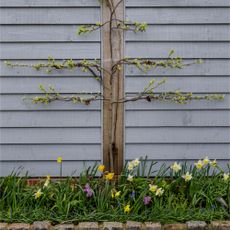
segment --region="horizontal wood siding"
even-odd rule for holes
[[[230,51],[229,47],[230,35],[230,0],[212,0],[177,0],[159,0],[154,1],[148,0],[126,0],[126,18],[135,21],[145,22],[149,24],[147,32],[140,33],[126,32],[126,56],[136,57],[151,58],[159,60],[167,58],[169,51],[175,49],[175,55],[182,56],[187,64],[198,58],[202,58],[204,63],[200,65],[194,65],[181,69],[165,69],[161,68],[144,73],[133,67],[126,67],[126,91],[133,94],[142,90],[152,78],[167,77],[167,83],[156,90],[156,92],[179,90],[183,92],[193,92],[197,95],[203,95],[208,93],[225,94],[225,100],[220,102],[206,101],[192,102],[186,105],[179,105],[161,102],[151,102],[143,101],[126,103],[126,152],[125,161],[147,155],[150,160],[156,160],[170,164],[174,161],[187,160],[191,163],[200,158],[207,156],[211,159],[217,159],[220,164],[226,167],[226,163],[230,163],[230,93]]]
[[[100,59],[100,32],[81,36],[75,34],[80,24],[90,24],[100,20],[100,7],[98,2],[93,0],[47,0],[43,1],[11,0],[1,0],[0,16],[1,28],[1,62],[0,66],[1,74],[0,82],[1,88],[0,98],[1,108],[1,120],[0,176],[4,176],[22,167],[24,172],[29,171],[30,176],[43,176],[49,174],[53,176],[59,176],[59,165],[55,162],[58,156],[63,156],[63,175],[70,175],[75,171],[76,176],[85,168],[101,160],[101,107],[100,102],[93,102],[90,106],[57,101],[49,105],[31,104],[31,98],[36,95],[41,95],[38,85],[42,84],[46,87],[53,85],[57,91],[66,95],[71,95],[77,92],[82,94],[86,92],[95,93],[101,90],[100,84],[88,73],[84,73],[80,70],[56,70],[49,74],[45,70],[37,71],[29,67],[18,68],[20,67],[10,68],[4,65],[5,59],[14,62],[31,64],[40,63],[46,63],[48,56],[53,56],[58,62],[71,58],[75,60],[84,59]]]

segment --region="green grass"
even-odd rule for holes
[[[97,171],[97,166],[89,169],[81,174],[79,178],[73,178],[69,177],[64,180],[58,180],[42,178],[34,185],[27,185],[28,176],[20,177],[18,173],[13,173],[7,177],[0,179],[0,222],[22,222],[31,223],[37,220],[48,220],[54,223],[76,223],[82,221],[118,221],[125,222],[126,220],[147,221],[159,221],[162,223],[185,222],[189,220],[202,220],[206,221],[230,219],[230,178],[223,178],[224,173],[229,173],[229,166],[228,172],[224,172],[218,165],[214,167],[209,163],[198,169],[194,166],[190,166],[186,163],[181,164],[177,173],[170,168],[162,165],[158,171],[155,171],[157,165],[155,161],[147,165],[147,158],[133,165],[134,161],[126,165],[120,176],[118,181],[108,180],[104,179],[107,172],[102,173]],[[149,184],[155,185],[159,188],[163,189],[163,194],[158,196],[156,191],[150,191]],[[192,175],[192,179],[187,181],[182,177],[187,171]],[[145,196],[151,197],[150,204],[144,204],[143,200]],[[124,208],[130,204],[130,212],[124,212]],[[40,190],[41,194],[36,200],[35,193]],[[132,181],[127,181],[128,175],[134,176]],[[119,191],[121,194],[114,198],[112,195]],[[85,187],[86,183],[90,186],[88,191]],[[151,178],[153,171],[155,176]],[[46,186],[43,185],[47,182]]]

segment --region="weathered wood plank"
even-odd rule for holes
[[[126,128],[126,143],[183,143],[230,143],[230,129],[221,127],[212,127],[205,128],[207,127],[191,128],[177,128],[173,127],[173,128],[164,127],[156,128],[147,127],[143,128]]]
[[[79,143],[81,144],[67,145],[39,145],[1,145],[0,148],[1,154],[0,154],[2,162],[3,161],[47,161],[56,160],[58,156],[63,156],[64,159],[69,161],[71,160],[75,161],[76,160],[80,161],[95,160],[101,160],[101,144],[83,144]]]
[[[229,0],[217,0],[219,1],[213,0],[170,0],[153,0],[155,1],[149,0],[141,0],[143,1],[135,0],[127,0],[126,5],[126,7],[192,7],[190,6],[195,7],[223,7],[230,6],[230,4]]]
[[[11,26],[6,25],[2,25],[1,28],[1,32],[0,36],[2,42],[83,42],[90,41],[88,42],[96,41],[100,41],[100,31],[96,31],[92,33],[88,33],[83,35],[77,35],[78,27],[80,26],[76,25],[9,25]]]
[[[146,75],[155,76],[185,76],[194,76],[198,75],[207,76],[213,76],[211,75],[218,76],[225,75],[230,75],[230,67],[229,69],[230,64],[230,60],[228,59],[220,59],[222,60],[214,59],[205,59],[201,65],[199,64],[192,65],[182,68],[184,69],[158,68],[154,69],[145,73],[137,69],[136,67],[132,66],[127,66],[126,69],[126,75],[139,76],[148,76]],[[196,60],[184,60],[184,64],[192,63]]]
[[[84,128],[85,127],[100,127],[100,111],[75,111],[77,112],[71,111],[67,112],[67,111],[62,112],[61,110],[60,112],[54,111],[56,112],[49,111],[43,112],[45,111],[36,112],[32,111],[28,112],[18,112],[12,111],[14,112],[1,112],[0,114],[1,118],[0,123],[0,127],[76,127],[74,128],[80,127]]]
[[[223,126],[230,127],[230,110],[218,111],[211,111],[213,112],[207,111],[133,111],[129,110],[131,111],[126,111],[126,127],[176,127],[194,127],[192,126],[199,127],[207,127]]]
[[[1,131],[2,138],[1,139],[1,143],[6,144],[46,144],[44,143],[51,144],[64,144],[64,143],[68,144],[83,143],[95,144],[101,142],[101,133],[100,128],[2,128]]]
[[[34,0],[19,0],[21,1],[15,0],[1,0],[0,2],[1,7],[43,7],[85,7],[83,8],[90,7],[98,7],[100,6],[98,1],[92,0],[38,0],[40,1]]]
[[[95,22],[100,21],[100,8],[67,8],[63,7],[61,8],[4,8],[0,9],[0,20],[1,24],[57,24],[95,24]]]
[[[157,92],[168,91],[176,90],[180,90],[184,92],[205,93],[213,92],[214,93],[229,93],[230,91],[230,77],[226,76],[226,77],[215,76],[217,77],[202,77],[204,76],[198,77],[183,76],[179,77],[170,77],[168,78],[166,83],[153,91]],[[126,92],[132,92],[130,93],[143,91],[144,87],[148,85],[149,81],[153,79],[153,78],[159,80],[163,78],[148,77],[144,77],[142,76],[140,77],[126,77]]]
[[[24,44],[18,43],[3,43],[0,45],[1,53],[1,60],[12,59],[22,60],[23,59],[43,59],[47,60],[48,56],[52,56],[56,59],[85,59],[100,58],[100,43],[79,43],[73,44],[75,43],[66,44],[60,43],[62,44],[56,43],[22,43]]]
[[[31,100],[34,96],[38,96],[36,94],[30,95],[26,95],[20,94],[16,95],[10,94],[12,95],[0,95],[0,99],[1,109],[2,111],[6,110],[13,111],[21,111],[25,110],[30,111],[39,111],[43,110],[52,111],[52,110],[59,111],[66,111],[70,110],[77,111],[100,111],[101,108],[100,101],[93,101],[90,105],[78,104],[80,103],[75,104],[71,102],[69,102],[55,101],[47,105],[45,104],[32,104]],[[72,94],[66,94],[66,96],[70,96]]]
[[[20,176],[21,175],[25,175],[27,171],[30,177],[37,177],[42,176],[51,175],[51,177],[55,177],[60,176],[60,165],[55,161],[24,161],[18,162],[14,161],[10,161],[8,162],[0,162],[0,176],[6,176],[12,173],[13,169],[15,171],[21,172]],[[62,176],[79,176],[82,171],[85,170],[90,166],[92,167],[95,163],[100,163],[100,161],[63,161],[62,172]]]
[[[177,143],[169,144],[137,144],[126,144],[126,159],[133,159],[138,158],[144,154],[148,156],[149,159],[161,160],[172,159],[170,160],[177,159],[181,159],[185,160],[194,159],[198,159],[207,156],[211,159],[224,159],[222,160],[229,159],[230,161],[230,144],[175,144]]]
[[[126,11],[127,19],[134,21],[146,22],[150,24],[218,24],[222,23],[225,24],[229,24],[229,18],[230,20],[229,12],[230,12],[229,8],[172,8],[153,8],[150,7],[146,8],[127,8]]]
[[[167,58],[170,51],[175,49],[176,55],[180,56],[184,58],[210,58],[208,59],[217,58],[230,58],[230,53],[228,48],[229,46],[229,42],[218,42],[216,43],[206,42],[153,42],[126,42],[126,55],[133,58],[137,57],[144,58]]]
[[[126,34],[126,41],[192,41],[196,42],[201,41],[230,41],[230,25],[149,25],[146,32],[140,33],[142,32],[136,33],[132,31],[128,31]]]
[[[0,79],[0,83],[2,87],[1,92],[2,94],[6,93],[10,94],[11,93],[34,93],[34,94],[38,93],[42,93],[40,89],[39,90],[39,85],[42,84],[47,90],[50,85],[54,87],[57,92],[64,93],[69,93],[92,92],[100,92],[100,83],[92,77],[62,77],[64,78],[58,77],[59,78],[51,77],[52,78],[44,77],[34,77],[36,78],[30,77],[19,78],[15,77],[1,77]]]

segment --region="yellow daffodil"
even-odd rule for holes
[[[175,172],[179,172],[181,169],[181,165],[176,162],[173,164],[172,164],[170,168]]]
[[[161,188],[158,188],[156,191],[156,196],[162,196],[164,192],[165,191]]]
[[[105,179],[108,180],[112,180],[114,176],[114,173],[107,173],[109,174],[105,175]]]
[[[186,174],[181,177],[187,182],[191,180],[192,178],[192,173],[191,175],[188,171]]]
[[[40,198],[43,193],[42,194],[41,189],[40,189],[34,194],[35,198],[36,199]]]
[[[159,188],[158,187],[157,185],[153,185],[149,184],[149,191],[153,192],[157,192],[155,191]]]
[[[98,167],[98,171],[103,172],[104,172],[105,168],[105,165],[99,165]]]
[[[131,210],[130,205],[126,205],[124,208],[124,213],[130,213]]]
[[[223,179],[224,181],[228,181],[230,176],[229,173],[224,173],[223,175]]]
[[[205,165],[209,164],[210,161],[208,157],[206,156],[203,160],[203,165]]]
[[[130,175],[129,173],[127,180],[131,182],[133,181],[133,175]]]
[[[57,159],[57,163],[62,163],[62,157],[58,157]]]
[[[118,198],[120,196],[121,192],[122,191],[119,191],[115,193],[115,198]]]
[[[197,169],[202,169],[202,168],[204,165],[202,160],[199,160],[198,162],[193,165],[195,165]]]
[[[210,164],[212,167],[216,167],[217,165],[217,161],[215,160],[211,161],[210,160]]]

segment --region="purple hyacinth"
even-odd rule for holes
[[[149,204],[151,201],[151,197],[149,196],[145,196],[143,200],[144,204],[145,205],[149,205]]]
[[[131,191],[133,192],[130,194],[131,199],[135,199],[135,191]]]
[[[88,183],[84,186],[84,190],[83,190],[86,194],[87,197],[91,197],[93,194],[93,192],[89,184]]]

